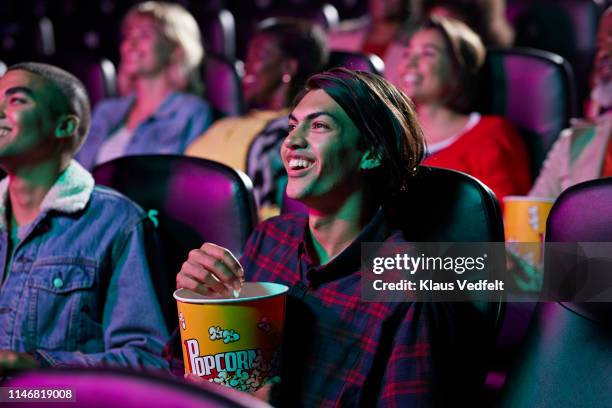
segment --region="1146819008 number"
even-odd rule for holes
[[[69,388],[33,388],[11,387],[0,387],[0,403],[5,402],[38,402],[46,401],[51,402],[55,401],[64,402],[72,402],[76,401],[76,394],[74,390]]]

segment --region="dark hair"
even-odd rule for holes
[[[433,29],[438,31],[442,36],[451,61],[451,70],[452,74],[450,93],[446,106],[456,112],[467,113],[472,110],[474,100],[477,95],[478,76],[480,69],[484,63],[486,55],[486,50],[478,35],[465,24],[455,19],[437,16],[430,16],[418,29]]]
[[[88,132],[91,119],[91,109],[86,89],[80,80],[68,72],[62,69],[52,65],[42,63],[30,62],[25,62],[11,65],[6,71],[23,70],[39,76],[43,78],[54,87],[63,100],[54,100],[49,107],[55,115],[59,115],[67,113],[73,114],[80,118],[79,125],[76,136],[72,145],[73,153],[81,146],[85,139]]]
[[[409,176],[413,175],[424,155],[424,138],[412,102],[404,93],[382,77],[368,72],[352,71],[345,68],[336,68],[310,77],[301,93],[295,98],[294,107],[309,91],[321,89],[338,103],[362,134],[360,148],[373,154],[380,159],[381,165],[376,171],[375,178],[377,183],[386,183],[387,192],[402,190]]]
[[[293,76],[287,104],[291,102],[304,85],[308,77],[323,70],[328,63],[329,55],[325,32],[320,26],[307,20],[292,18],[270,18],[261,22],[257,27],[255,35],[266,35],[272,37],[285,57],[296,59],[298,63],[297,71]]]
[[[513,41],[514,33],[512,28],[505,17],[505,0],[411,0],[411,19],[417,23],[423,23],[429,16],[431,11],[437,7],[442,7],[449,10],[458,19],[462,21],[466,24],[480,36],[485,45],[489,46],[504,47],[510,47]]]

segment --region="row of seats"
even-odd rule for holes
[[[208,160],[178,156],[151,155],[124,157],[98,166],[92,173],[98,183],[118,189],[155,215],[166,260],[165,277],[156,277],[155,281],[169,327],[176,326],[176,311],[171,297],[175,275],[190,249],[208,241],[220,244],[239,254],[256,221],[249,179],[238,171]],[[571,401],[571,406],[591,406],[611,403],[608,377],[606,373],[611,342],[610,329],[611,304],[552,302],[537,305],[520,363],[510,371],[504,399],[506,406],[557,406]],[[499,205],[492,191],[472,176],[446,169],[422,167],[405,193],[384,205],[392,226],[405,230],[407,240],[415,242],[497,242],[504,240],[503,223]],[[612,212],[608,203],[612,201],[612,177],[583,183],[566,190],[555,203],[547,222],[547,242],[606,242],[612,235]],[[499,327],[504,316],[504,303],[500,301],[481,305],[481,311]],[[304,211],[303,207],[287,199],[283,206],[283,212]],[[548,380],[536,387],[533,382],[544,378]],[[550,270],[546,261],[545,275],[558,272]],[[589,382],[580,380],[589,377]]]

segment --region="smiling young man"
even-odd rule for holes
[[[140,367],[165,367],[160,351],[165,330],[150,278],[148,261],[145,255],[145,213],[126,198],[108,189],[94,187],[93,177],[72,159],[88,133],[90,109],[85,89],[78,79],[57,67],[38,63],[23,63],[12,66],[0,79],[0,167],[8,174],[0,183],[0,375],[38,365],[110,365]]]
[[[452,337],[444,317],[435,315],[436,306],[414,303],[379,303],[361,301],[361,242],[402,242],[401,232],[391,231],[380,208],[382,198],[403,189],[424,154],[423,138],[412,105],[406,96],[379,76],[339,69],[311,76],[289,117],[289,133],[282,146],[281,153],[288,176],[287,196],[307,204],[308,214],[286,214],[261,223],[247,243],[243,258],[238,262],[229,251],[209,243],[190,253],[177,277],[177,286],[194,290],[204,294],[227,293],[230,287],[239,287],[242,281],[272,281],[290,286],[280,384],[273,394],[272,402],[281,406],[427,406],[446,396],[441,393],[435,396],[442,366],[433,366],[443,353],[434,355],[434,348]]]

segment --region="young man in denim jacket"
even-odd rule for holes
[[[13,65],[0,80],[0,167],[9,174],[0,184],[0,376],[12,371],[40,366],[80,365],[84,366],[105,365],[157,368],[165,368],[160,352],[166,332],[149,273],[149,265],[145,252],[145,213],[134,204],[114,191],[94,186],[93,177],[72,159],[87,134],[90,118],[90,108],[83,85],[75,77],[56,67],[35,63]]]

